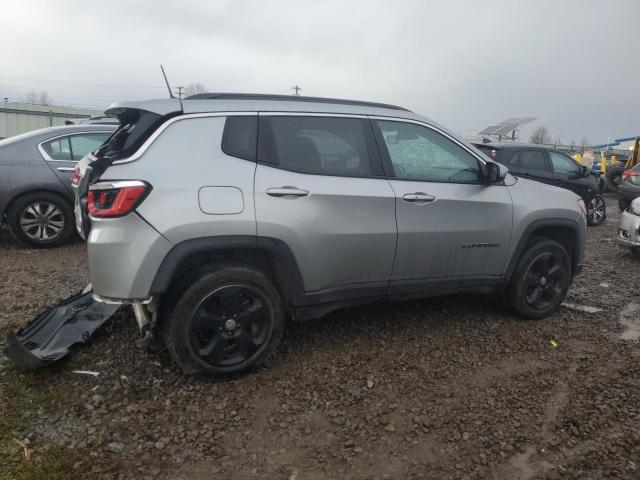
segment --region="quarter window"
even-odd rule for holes
[[[366,120],[351,118],[327,117],[300,117],[274,116],[265,120],[264,125],[267,132],[263,132],[261,123],[261,143],[260,160],[273,163],[284,169],[303,173],[339,176],[372,176],[371,158],[376,155],[369,150],[367,138],[371,136],[370,126]]]
[[[439,133],[427,127],[415,124],[395,121],[377,121],[385,144],[387,148],[395,177],[401,179],[438,182],[467,183],[474,183],[480,180],[480,172],[477,159],[463,148]]]
[[[231,116],[227,118],[224,131],[222,145],[222,149],[226,154],[246,159],[252,160],[256,160],[257,138],[257,116]]]
[[[549,152],[554,171],[560,173],[571,175],[579,173],[579,166],[571,159],[562,154],[555,152]]]
[[[51,140],[42,144],[42,147],[51,159],[56,160],[66,160],[70,161],[73,160],[72,152],[69,137],[65,136],[54,140]]]

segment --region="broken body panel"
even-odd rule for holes
[[[98,301],[93,298],[91,289],[87,288],[81,292],[61,301],[55,306],[44,311],[26,325],[15,332],[10,332],[7,337],[4,354],[18,366],[25,369],[36,369],[65,357],[73,346],[85,343],[91,335],[117,311],[120,305],[116,303],[107,303]]]

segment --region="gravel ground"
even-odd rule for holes
[[[519,321],[488,298],[464,296],[394,304],[385,303],[337,312],[320,321],[290,325],[275,363],[268,369],[224,380],[184,377],[165,354],[151,354],[136,345],[137,333],[131,315],[124,311],[68,360],[40,373],[20,373],[4,359],[0,360],[0,388],[10,391],[33,389],[46,392],[51,399],[47,408],[24,406],[29,426],[15,432],[16,438],[26,440],[34,462],[49,450],[74,453],[68,476],[104,479],[270,479],[543,478],[640,478],[640,349],[636,338],[640,333],[640,261],[616,247],[614,237],[619,216],[614,200],[608,199],[609,217],[604,226],[588,230],[586,268],[572,286],[566,301],[602,310],[587,312],[565,307],[544,321]],[[87,281],[87,266],[82,243],[44,252],[18,248],[5,232],[0,232],[0,334],[28,319],[45,306],[82,288]],[[15,462],[19,451],[4,449],[5,460]],[[101,372],[95,377],[71,373],[78,369]]]

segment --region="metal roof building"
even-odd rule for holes
[[[0,139],[34,130],[51,126],[64,125],[66,119],[74,119],[87,118],[92,116],[103,115],[103,111],[72,107],[52,105],[45,106],[22,103],[6,102],[0,103]]]

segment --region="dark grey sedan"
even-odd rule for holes
[[[73,230],[73,193],[70,182],[76,164],[84,155],[100,146],[114,131],[115,125],[71,125],[38,130],[5,139],[0,141],[0,222],[7,225],[15,238],[22,243],[35,247],[45,248],[59,245],[67,239]]]

